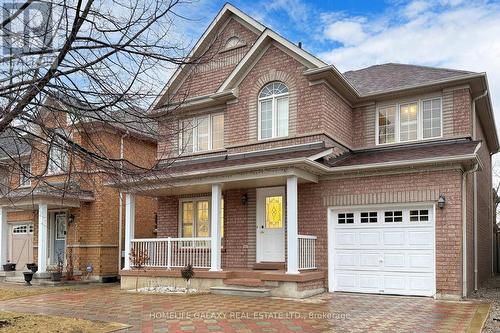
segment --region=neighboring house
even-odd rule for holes
[[[71,254],[75,271],[87,275],[86,269],[91,264],[93,271],[89,276],[94,279],[117,276],[119,269],[119,217],[121,213],[123,223],[123,205],[121,209],[119,191],[103,185],[113,174],[101,166],[87,164],[84,160],[56,145],[49,148],[47,143],[40,142],[36,137],[46,135],[39,129],[22,139],[9,129],[0,136],[0,167],[2,178],[0,202],[0,250],[2,264],[8,260],[16,264],[19,271],[26,270],[26,263],[37,262],[39,273],[46,272],[47,266],[57,264],[59,256],[66,264]],[[42,122],[59,133],[63,132],[74,142],[90,152],[116,160],[122,158],[147,168],[155,165],[156,137],[154,133],[147,135],[143,132],[124,128],[122,121],[94,121],[89,118],[75,123],[68,120],[69,114],[43,108],[41,114]],[[157,205],[155,198],[139,198],[137,233],[143,237],[154,236]],[[50,98],[47,103],[56,103]]]
[[[260,287],[257,293],[294,297],[304,297],[324,290],[460,298],[473,291],[492,275],[492,232],[494,217],[492,192],[491,157],[499,148],[486,74],[457,70],[398,64],[384,64],[342,73],[279,35],[231,5],[226,4],[197,43],[191,55],[200,58],[198,65],[184,65],[177,70],[150,111],[160,118],[159,167],[151,176],[132,179],[128,184],[126,219],[127,251],[134,247],[149,254],[148,270],[143,272],[138,284],[146,286],[152,281],[171,283],[180,276],[178,268],[190,263],[200,269],[193,283],[200,288],[213,287],[214,292],[244,292],[244,286]],[[134,201],[137,194],[158,197],[158,240],[134,240]],[[122,273],[122,288],[129,288],[136,281],[128,260]]]

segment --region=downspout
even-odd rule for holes
[[[477,201],[477,174],[478,173],[474,172],[473,179],[473,220],[474,230],[473,234],[474,240],[474,291],[478,291],[478,236],[478,216]],[[489,93],[486,89],[482,94],[474,98],[472,102],[472,139],[477,141],[476,118],[476,101],[484,97]]]
[[[466,205],[467,201],[466,190],[466,183],[467,175],[478,170],[479,165],[476,161],[475,165],[468,170],[464,170],[462,176],[462,237],[462,245],[463,275],[462,279],[463,283],[462,290],[462,296],[465,298],[467,295],[467,209]]]
[[[118,238],[118,274],[120,273],[122,266],[122,240],[123,208],[123,193],[120,188],[119,195],[119,212],[118,223],[119,227]],[[123,175],[123,170],[124,148],[124,138],[129,135],[129,131],[127,129],[126,133],[121,136],[120,141],[120,180]]]

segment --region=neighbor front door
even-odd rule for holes
[[[66,213],[55,213],[54,218],[54,242],[53,261],[52,259],[53,264],[58,264],[58,258],[59,256],[64,263],[65,259],[66,234],[67,219]]]
[[[263,188],[257,189],[257,214],[256,255],[257,262],[285,262],[285,187],[274,187],[272,188]]]

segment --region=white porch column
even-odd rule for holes
[[[125,196],[125,237],[124,252],[125,250],[124,259],[124,269],[126,270],[130,269],[130,259],[131,245],[131,240],[134,239],[135,223],[135,195],[130,193],[126,193]]]
[[[3,264],[2,265],[7,263],[8,253],[8,234],[7,213],[7,209],[4,207],[0,207],[0,264]]]
[[[47,204],[39,204],[38,207],[38,272],[42,273],[46,272],[48,256],[48,213]]]
[[[221,192],[222,184],[212,184],[211,203],[211,266],[210,271],[221,271],[221,202],[222,196]]]
[[[287,184],[286,188],[287,194],[287,264],[287,274],[298,274],[298,218],[297,214],[298,210],[298,205],[297,184],[298,180],[296,176],[289,176],[287,179]]]

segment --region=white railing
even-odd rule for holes
[[[315,246],[317,237],[308,235],[298,235],[299,257],[299,270],[316,269],[316,261],[315,257],[316,255],[316,251]]]
[[[138,253],[146,253],[149,258],[145,265],[147,267],[163,267],[169,269],[172,267],[184,267],[189,264],[196,268],[210,268],[211,264],[211,238],[150,238],[148,239],[132,239],[132,248]]]

